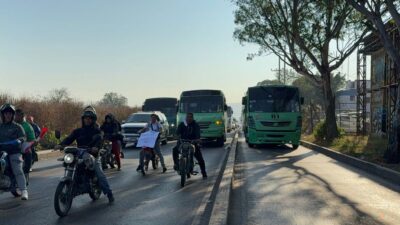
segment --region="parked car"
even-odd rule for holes
[[[154,113],[155,114],[159,117],[160,121],[160,123],[163,127],[163,131],[161,134],[161,142],[163,145],[167,144],[168,139],[167,138],[169,134],[169,125],[168,121],[166,117],[162,112],[157,111],[155,112],[138,112],[130,115],[127,120],[123,122],[122,126],[123,144],[124,147],[129,144],[134,144],[132,145],[136,146],[138,139],[140,135],[138,132],[146,126],[146,125],[150,120],[150,115]]]

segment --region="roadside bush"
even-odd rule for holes
[[[315,127],[313,133],[313,135],[317,142],[318,141],[324,141],[326,138],[326,123],[324,119],[323,121],[319,122]]]

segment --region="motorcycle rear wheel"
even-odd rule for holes
[[[54,207],[56,212],[59,217],[64,217],[68,215],[70,209],[71,209],[73,197],[71,195],[71,184],[66,182],[60,182],[57,187],[55,194],[54,201]]]

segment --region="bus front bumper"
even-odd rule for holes
[[[301,132],[299,131],[301,130],[285,131],[263,131],[251,129],[249,129],[248,132],[248,142],[251,144],[290,144],[299,145]]]
[[[219,128],[214,129],[208,128],[210,129],[201,129],[201,138],[204,139],[213,139],[220,138],[225,136],[225,133],[223,129],[217,129]]]

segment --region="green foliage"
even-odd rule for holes
[[[262,81],[257,84],[257,86],[261,86],[274,85],[283,85],[283,83],[278,80],[267,80],[269,79]]]
[[[114,92],[111,92],[104,94],[103,98],[100,100],[99,105],[117,107],[126,106],[128,101],[126,97]]]
[[[55,133],[51,131],[49,131],[43,138],[40,142],[39,145],[39,149],[53,149],[58,143],[59,145],[59,140],[55,137]],[[65,138],[65,135],[64,136]]]
[[[318,123],[315,127],[313,133],[314,137],[316,140],[317,141],[321,142],[326,140],[326,127],[327,129],[326,122],[324,121],[322,121]]]

